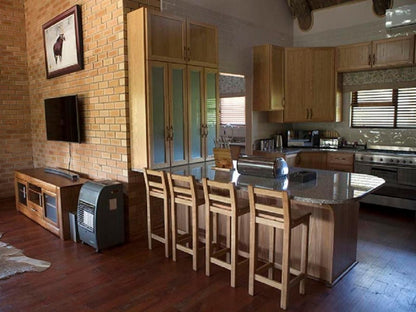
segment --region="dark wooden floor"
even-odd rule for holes
[[[5,280],[0,280],[0,311],[227,311],[278,311],[279,291],[260,285],[256,287],[257,293],[254,297],[247,294],[247,270],[240,274],[236,290],[229,287],[229,274],[220,268],[214,268],[212,277],[206,277],[202,268],[197,272],[192,272],[190,256],[180,255],[177,264],[165,258],[161,245],[151,251],[147,249],[145,240],[133,242],[97,253],[89,246],[61,240],[15,211],[13,201],[0,201],[0,232],[6,232],[1,240],[23,250],[27,256],[50,261],[53,266],[45,272],[20,274]],[[416,311],[416,228],[413,215],[395,210],[381,210],[374,207],[363,207],[360,214],[358,254],[359,263],[334,288],[328,288],[319,282],[308,280],[306,296],[299,296],[294,288],[290,298],[289,311]]]

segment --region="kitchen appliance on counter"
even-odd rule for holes
[[[275,178],[285,176],[287,175],[289,170],[286,161],[281,157],[277,157],[273,159],[266,158],[260,157],[247,156],[241,157],[237,160],[237,169],[240,174],[244,175],[263,176],[261,177]]]
[[[275,147],[275,141],[272,137],[270,140],[270,138],[268,139],[260,139],[259,142],[259,150],[264,151],[273,151]]]
[[[342,139],[340,138],[320,138],[320,142],[319,146],[322,148],[332,148],[334,149],[342,147]]]
[[[366,196],[361,200],[362,202],[411,210],[416,210],[416,148],[408,147],[390,146],[368,145],[366,150],[355,152],[354,168],[354,172],[368,174],[383,178],[386,182],[384,185],[372,193]]]
[[[288,139],[287,144],[288,147],[319,147],[320,141],[320,131],[318,130],[288,130],[287,135]]]
[[[275,148],[278,149],[283,147],[283,135],[281,134],[276,134],[275,136],[274,134]]]

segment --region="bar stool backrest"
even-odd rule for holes
[[[171,200],[175,203],[182,204],[190,206],[197,201],[196,184],[194,176],[190,175],[191,176],[185,176],[174,174],[168,173],[168,178],[169,186],[171,194]]]
[[[291,214],[289,197],[287,191],[280,191],[257,188],[249,185],[248,188],[250,208],[253,214],[255,214],[256,222],[274,226],[283,229],[285,224],[290,227]]]
[[[227,183],[214,181],[204,178],[203,181],[204,194],[206,202],[210,207],[216,210],[225,212],[227,214],[236,211],[236,193],[234,183],[229,182]]]
[[[157,171],[145,168],[144,171],[144,177],[147,195],[147,196],[151,196],[164,199],[168,197],[168,189],[166,181],[166,175],[164,171]]]

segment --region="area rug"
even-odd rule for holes
[[[3,279],[9,278],[9,277],[18,273],[31,272],[41,272],[49,268],[51,264],[50,262],[35,259],[27,257],[23,254],[23,251],[16,248],[6,243],[0,241],[0,280]],[[4,235],[0,232],[0,238]]]

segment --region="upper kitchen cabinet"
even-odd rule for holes
[[[173,16],[166,15],[159,12],[146,9],[143,9],[143,18],[147,20],[147,33],[144,33],[147,39],[148,45],[147,56],[148,60],[166,61],[184,63],[186,62],[187,47],[186,46],[186,23],[185,19]]]
[[[373,41],[372,46],[373,60],[372,64],[373,68],[386,67],[401,66],[412,65],[414,60],[414,36],[409,36],[405,37],[401,37],[388,39],[383,40]]]
[[[192,21],[187,21],[187,62],[192,65],[211,67],[218,67],[218,58],[217,27]]]
[[[335,49],[331,48],[314,48],[311,50],[312,58],[311,82],[312,86],[312,100],[310,104],[309,120],[318,122],[323,121],[335,121],[336,105],[335,101],[336,99],[336,85],[335,81],[336,77],[335,72]]]
[[[283,113],[283,122],[311,122],[332,121],[336,121],[335,98],[335,92],[336,88],[335,77],[335,48],[285,48],[285,103]]]
[[[370,69],[372,60],[371,55],[371,42],[366,42],[368,43],[363,43],[348,45],[337,47],[337,71],[350,71]]]
[[[362,43],[337,47],[337,71],[342,72],[364,70],[375,68],[384,68],[404,66],[408,66],[414,64],[414,36],[403,36],[405,37],[400,37],[373,41],[371,42]]]
[[[267,45],[257,46],[253,48],[253,111],[276,111],[283,110],[284,106],[284,48],[271,45]]]
[[[217,30],[215,26],[205,24],[196,22],[154,11],[146,9],[144,11],[144,17],[147,21],[147,37],[148,47],[147,56],[149,60],[166,61],[170,62],[187,63],[200,66],[218,67],[217,38]]]
[[[286,101],[283,113],[284,122],[302,121],[309,120],[310,101],[312,96],[312,57],[311,50],[307,48],[285,48],[285,87]]]

